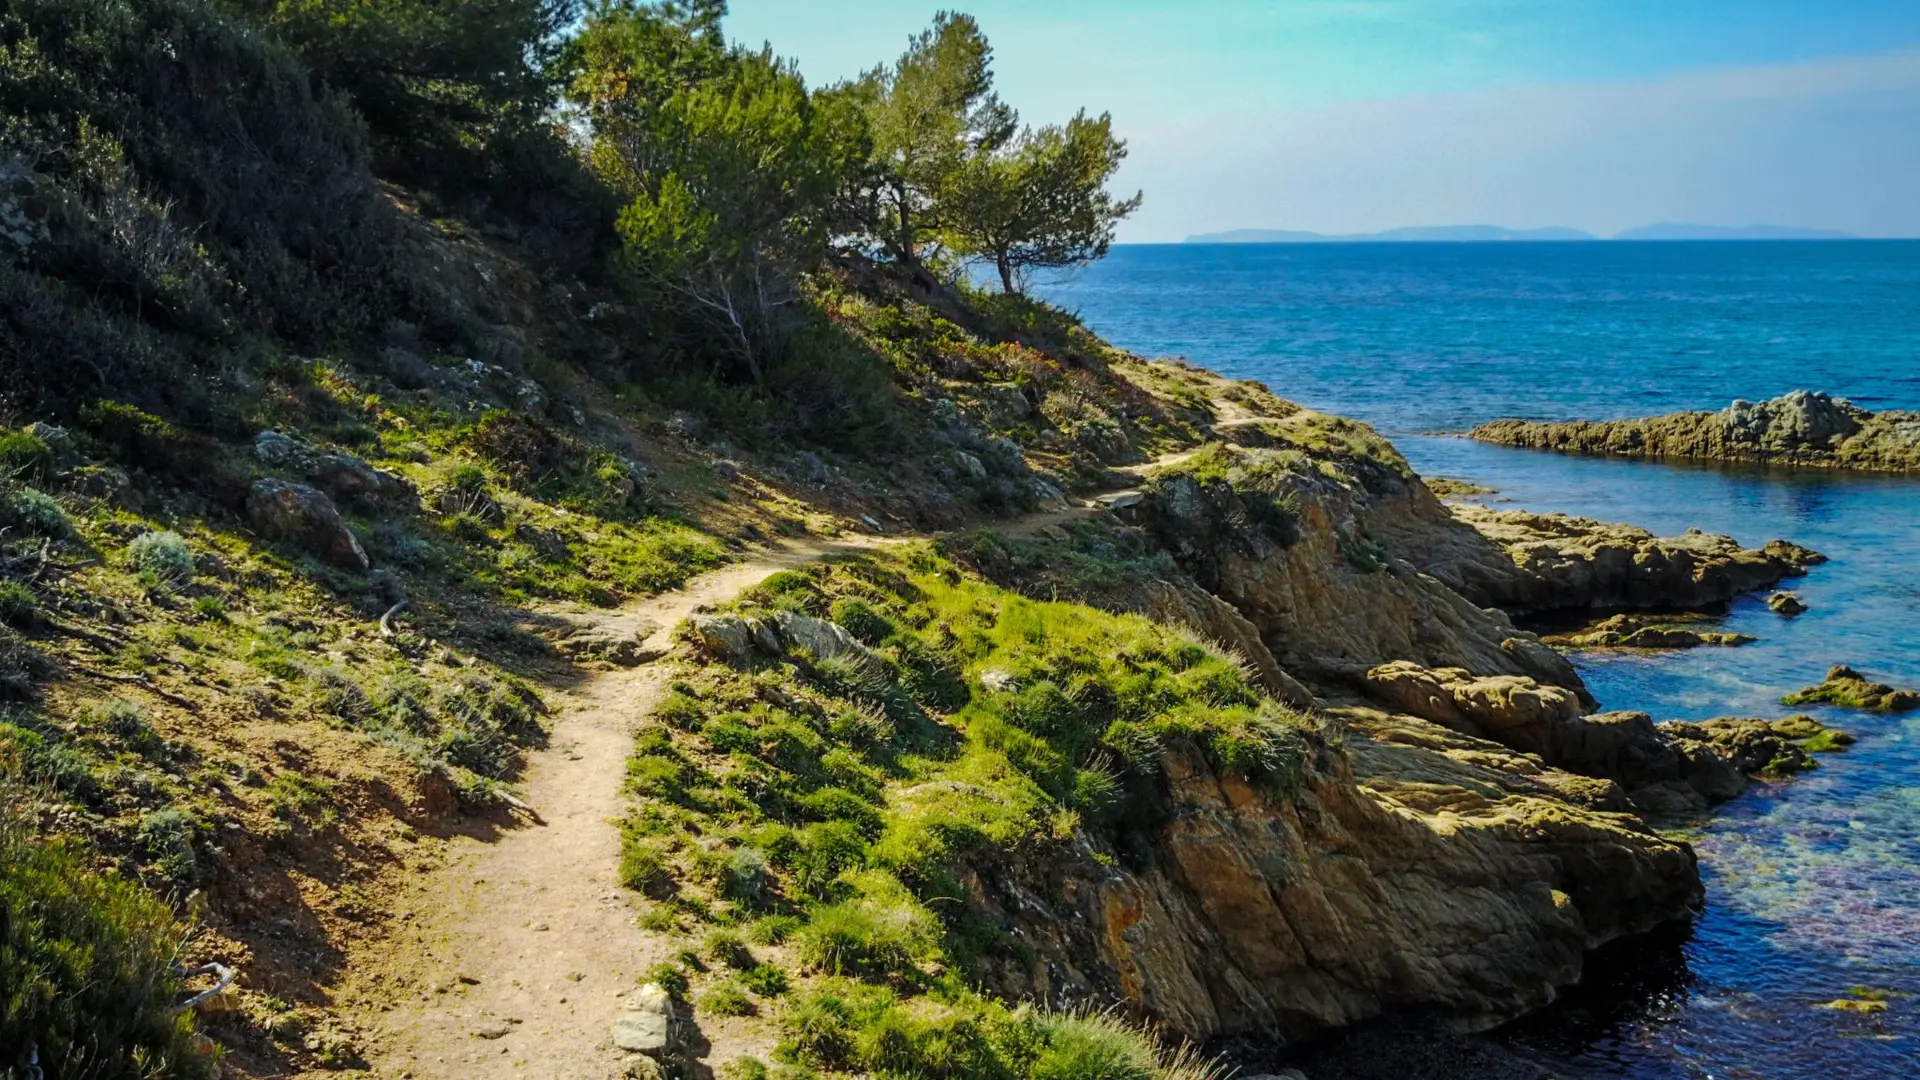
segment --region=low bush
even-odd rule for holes
[[[742,1016],[753,1015],[757,1010],[751,995],[743,984],[738,979],[726,979],[709,987],[699,996],[698,1007],[704,1013],[717,1016]]]
[[[62,539],[73,534],[73,526],[57,498],[33,488],[20,488],[11,495],[8,508],[12,523],[29,533],[54,539]]]
[[[63,1080],[205,1080],[216,1074],[216,1062],[195,1050],[191,1015],[173,1013],[183,989],[172,967],[182,933],[167,909],[129,879],[95,873],[83,849],[72,842],[36,837],[22,814],[32,799],[13,773],[0,774],[0,988],[0,1046],[10,1050],[36,1045],[45,1074]]]
[[[147,532],[135,538],[128,546],[128,552],[142,580],[151,586],[173,590],[183,588],[192,581],[196,570],[193,554],[182,536],[170,531]]]
[[[45,441],[27,431],[11,431],[0,435],[0,480],[18,479],[36,480],[44,476],[53,465],[54,457],[53,451]]]
[[[23,630],[30,629],[38,623],[39,617],[38,598],[31,588],[20,582],[0,579],[0,624]]]

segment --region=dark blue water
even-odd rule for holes
[[[1777,698],[1845,662],[1900,685],[1920,686],[1920,480],[1580,459],[1496,448],[1423,433],[1461,429],[1494,417],[1616,417],[1709,407],[1808,387],[1845,395],[1872,408],[1920,408],[1920,242],[1775,244],[1371,245],[1296,247],[1135,247],[1043,291],[1120,345],[1150,355],[1178,355],[1235,376],[1261,379],[1286,398],[1370,421],[1390,435],[1422,473],[1472,479],[1499,490],[1493,501],[1635,523],[1666,533],[1696,526],[1757,544],[1779,536],[1825,551],[1833,560],[1795,585],[1812,610],[1790,621],[1745,598],[1725,614],[1726,627],[1761,638],[1749,647],[1648,655],[1589,652],[1574,659],[1605,707],[1643,709],[1662,719],[1787,714]],[[1692,832],[1709,882],[1709,906],[1683,941],[1641,943],[1607,959],[1589,990],[1505,1035],[1575,1077],[1687,1080],[1876,1080],[1920,1075],[1920,718],[1832,712],[1821,715],[1862,738],[1812,775],[1756,788]],[[1864,989],[1886,998],[1886,1012],[1862,1013],[1820,1007]]]

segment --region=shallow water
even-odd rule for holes
[[[1920,686],[1920,479],[1575,459],[1422,434],[1508,415],[1555,417],[1639,415],[1768,396],[1800,386],[1846,394],[1871,407],[1920,407],[1920,243],[1669,245],[1389,245],[1324,248],[1121,248],[1108,263],[1042,290],[1121,345],[1150,355],[1179,354],[1234,376],[1260,378],[1285,397],[1376,423],[1425,475],[1467,478],[1499,490],[1486,501],[1630,522],[1667,534],[1695,526],[1757,544],[1782,536],[1832,557],[1794,585],[1812,610],[1789,621],[1748,597],[1732,604],[1724,625],[1761,639],[1748,647],[1653,654],[1583,653],[1574,660],[1605,708],[1648,710],[1658,719],[1786,715],[1777,698],[1844,662],[1898,685]],[[1709,885],[1708,907],[1683,940],[1640,942],[1607,955],[1584,990],[1502,1036],[1574,1076],[1702,1080],[1861,1080],[1920,1075],[1920,718],[1810,709],[1861,740],[1805,777],[1757,786],[1692,833]],[[1888,995],[1884,1014],[1820,1008],[1860,987]]]

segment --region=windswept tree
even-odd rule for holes
[[[891,68],[878,68],[863,78],[860,94],[866,102],[873,149],[866,190],[873,233],[894,259],[913,268],[921,263],[923,243],[944,231],[945,189],[970,159],[998,150],[1016,135],[1017,115],[994,93],[990,46],[973,17],[942,11],[931,28],[919,34]]]
[[[784,310],[799,301],[801,276],[818,265],[826,253],[832,209],[851,163],[866,156],[862,115],[846,97],[810,95],[800,75],[770,52],[728,49],[717,21],[725,6],[710,3],[652,7],[610,2],[597,7],[578,40],[573,98],[592,126],[592,166],[626,201],[618,219],[623,267],[638,287],[662,297],[667,308],[702,328],[740,372],[759,382],[780,350]]]
[[[961,257],[993,264],[1006,292],[1015,293],[1029,270],[1081,265],[1103,258],[1110,248],[1117,224],[1141,206],[1141,194],[1119,199],[1107,187],[1127,155],[1126,143],[1113,135],[1110,115],[1089,118],[1083,110],[1065,125],[1025,130],[1007,146],[977,154],[961,167],[946,188],[944,219],[948,243]]]

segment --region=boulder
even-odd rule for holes
[[[250,490],[247,505],[248,519],[263,534],[275,539],[289,541],[330,562],[350,569],[367,570],[371,564],[365,550],[326,494],[310,486],[271,478],[255,481]]]
[[[1691,530],[1678,536],[1660,537],[1642,528],[1561,514],[1544,514],[1460,504],[1447,507],[1456,519],[1474,529],[1506,554],[1511,568],[1493,567],[1481,591],[1484,600],[1510,611],[1544,611],[1587,608],[1677,611],[1710,607],[1803,573],[1822,556],[1797,545],[1778,540],[1761,549],[1745,549],[1731,537]]]
[[[557,651],[576,662],[602,662],[624,667],[633,667],[661,658],[667,651],[659,622],[643,617],[613,614],[560,612],[548,617],[554,632],[551,638]]]
[[[1770,595],[1766,601],[1769,609],[1783,616],[1791,618],[1803,613],[1809,608],[1796,593],[1789,591],[1779,591]]]
[[[671,996],[657,984],[647,983],[628,996],[621,1014],[613,1023],[611,1033],[613,1043],[618,1049],[659,1058],[667,1054],[672,1044],[674,1010]]]
[[[720,617],[708,615],[693,615],[685,623],[685,637],[696,650],[711,658],[732,662],[743,661],[751,655],[753,650],[752,632],[745,620],[737,617]]]
[[[359,457],[339,450],[315,448],[287,434],[265,429],[256,436],[253,444],[255,456],[270,466],[298,473],[335,498],[371,506],[411,511],[419,507],[419,493],[403,478],[376,468]]]

